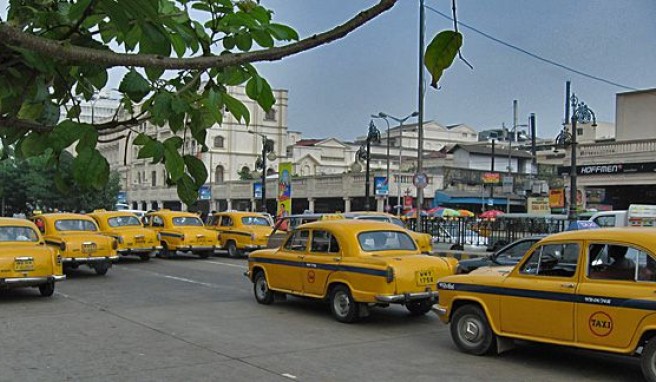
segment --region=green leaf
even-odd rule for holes
[[[227,93],[223,93],[222,98],[225,105],[229,112],[239,121],[243,118],[246,125],[250,124],[250,114],[248,108],[240,101]]]
[[[183,139],[177,136],[174,136],[167,139],[163,142],[164,146],[169,148],[173,150],[178,150],[182,147],[183,143]]]
[[[82,186],[90,186],[98,190],[102,189],[109,177],[109,164],[98,150],[89,148],[84,148],[79,152],[77,157],[73,161],[73,175],[75,180]]]
[[[235,35],[235,40],[237,48],[242,51],[248,51],[251,49],[252,45],[252,38],[250,34],[246,33],[239,33]]]
[[[280,24],[273,23],[268,25],[267,24],[267,28],[273,37],[277,40],[288,41],[295,40],[299,40],[299,36],[297,32],[292,28],[288,26]]]
[[[258,45],[265,48],[269,48],[274,46],[274,41],[270,34],[264,31],[260,30],[253,30],[252,32],[252,36],[255,41],[256,41]]]
[[[198,198],[198,188],[193,181],[189,175],[183,174],[176,182],[177,188],[177,192],[179,197],[184,203],[188,205],[192,205]]]
[[[172,97],[171,93],[164,91],[160,91],[152,97],[152,107],[151,112],[152,118],[152,122],[158,126],[164,126],[170,115],[171,114],[172,106],[171,107],[173,97]]]
[[[144,145],[154,139],[144,133],[140,133],[133,141],[133,144],[136,145]]]
[[[93,126],[86,124],[80,126],[80,138],[76,147],[76,151],[79,152],[86,148],[95,149],[98,139],[99,135],[97,131]]]
[[[226,50],[230,50],[234,48],[236,43],[236,41],[234,37],[232,36],[225,36],[223,40],[223,45]]]
[[[183,159],[191,176],[194,180],[194,183],[198,189],[205,183],[208,177],[208,173],[204,163],[198,158],[192,155],[185,155]]]
[[[259,105],[266,111],[270,110],[270,108],[274,105],[276,101],[271,88],[269,84],[266,80],[262,78],[262,91],[256,99]]]
[[[64,194],[68,194],[70,191],[70,187],[68,186],[68,182],[64,179],[62,174],[59,169],[55,174],[54,177],[54,183],[56,188],[60,193]]]
[[[187,50],[187,47],[183,38],[180,34],[176,33],[171,33],[169,36],[172,45],[175,52],[178,57],[183,57]]]
[[[458,52],[462,45],[462,35],[458,32],[447,30],[437,34],[428,46],[425,53],[425,67],[432,76],[431,86],[436,88],[444,70],[448,68],[453,62]]]
[[[174,182],[177,182],[184,174],[184,162],[180,154],[177,149],[172,148],[170,145],[166,145],[166,140],[164,146],[164,161],[165,167],[169,175]]]
[[[48,144],[57,154],[76,142],[80,137],[80,126],[82,125],[69,120],[65,120],[55,127],[48,137]]]
[[[119,91],[126,94],[132,101],[139,102],[151,91],[151,87],[147,80],[137,72],[135,70],[131,70],[124,76],[119,86]]]
[[[159,163],[164,156],[164,147],[162,143],[153,139],[147,143],[139,150],[137,158],[139,159],[148,158],[153,158],[152,163]]]
[[[75,104],[68,110],[67,114],[67,118],[71,119],[75,119],[78,118],[81,112],[81,107],[79,104]]]
[[[30,157],[37,156],[43,154],[48,146],[48,140],[47,135],[33,132],[26,136],[20,143],[20,151],[23,157]]]

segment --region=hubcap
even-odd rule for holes
[[[265,299],[266,295],[268,291],[268,287],[266,281],[263,277],[259,277],[257,281],[256,286],[256,291],[258,299]]]
[[[466,317],[461,320],[459,327],[460,336],[463,341],[474,345],[482,341],[483,334],[483,330],[481,330],[481,324],[479,320],[473,317]]]
[[[334,307],[335,311],[338,315],[342,317],[348,315],[350,308],[350,300],[346,292],[340,291],[336,293],[334,301]]]

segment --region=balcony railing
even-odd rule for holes
[[[651,155],[656,154],[656,139],[651,139],[649,140],[636,140],[615,142],[588,144],[579,144],[579,150],[578,154],[579,158],[587,158],[611,156],[626,156],[627,154],[640,155],[649,154]]]

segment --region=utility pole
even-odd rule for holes
[[[494,173],[495,169],[495,144],[496,140],[492,138],[492,142],[491,151],[492,151],[491,156],[491,172]],[[491,201],[493,206],[493,200],[494,184],[490,182],[490,189],[489,196]]]
[[[518,101],[513,99],[513,130],[512,134],[509,134],[508,154],[508,158],[507,177],[512,177],[512,144],[513,140],[517,141],[518,114]],[[514,180],[513,182],[513,186],[510,191],[507,195],[506,202],[506,213],[510,213],[510,207],[511,195],[514,189]]]
[[[420,0],[419,19],[419,53],[418,62],[419,66],[418,91],[418,157],[416,174],[421,174],[423,171],[423,146],[424,134],[423,130],[424,114],[424,35],[425,13],[424,0]],[[416,207],[417,215],[417,223],[416,230],[421,232],[421,212],[423,205],[423,188],[416,187],[417,197]]]

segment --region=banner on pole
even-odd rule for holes
[[[277,208],[276,217],[279,218],[291,215],[292,209],[292,181],[291,177],[293,165],[291,162],[286,162],[282,163],[279,163],[278,174],[279,175],[278,179]]]

